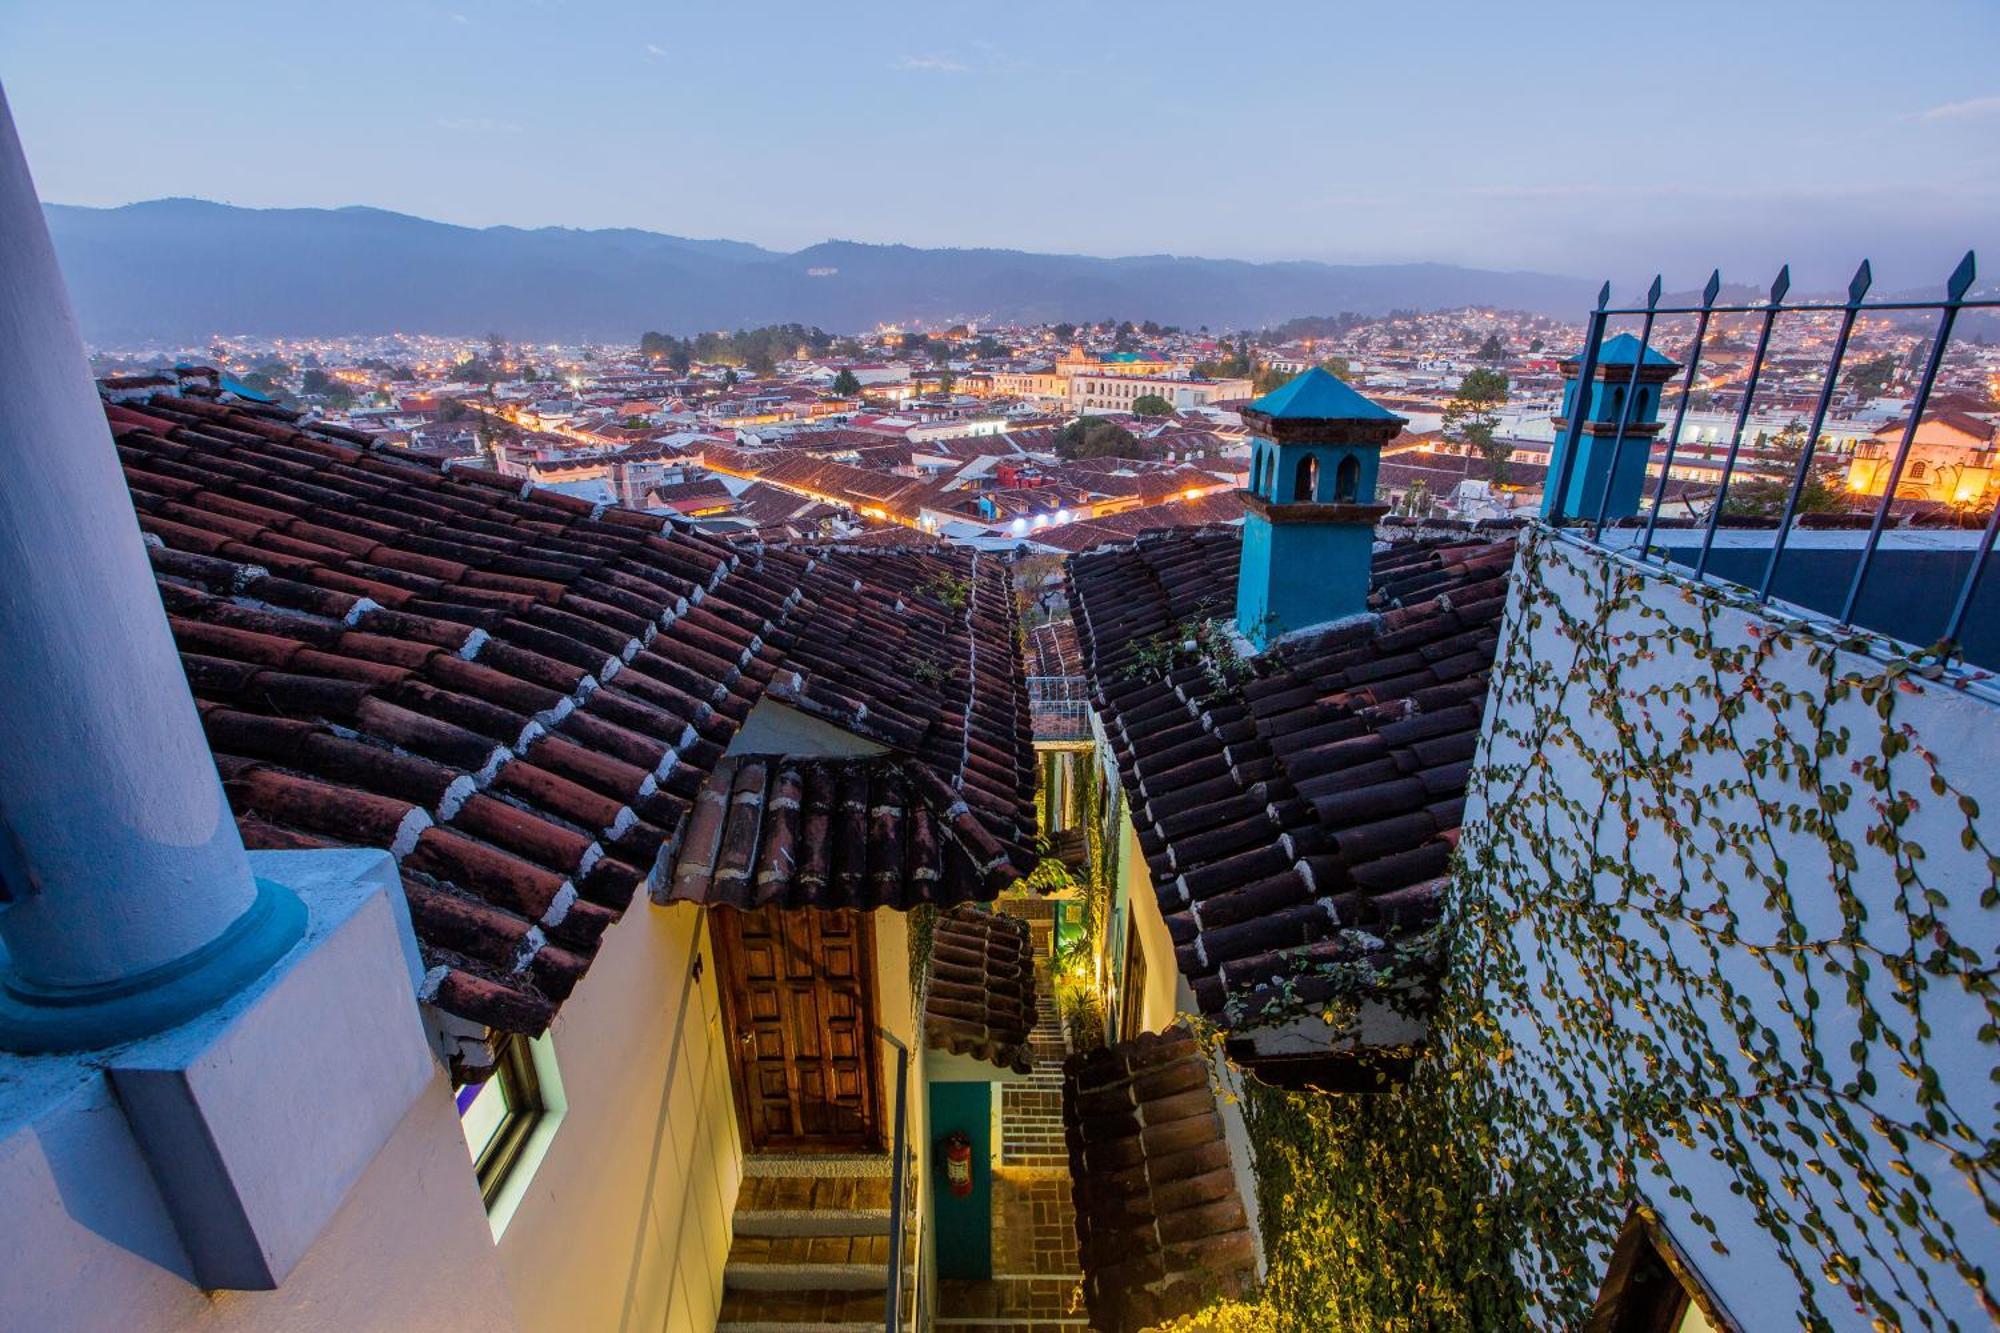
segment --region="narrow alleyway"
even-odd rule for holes
[[[965,1333],[1052,1333],[1089,1327],[1076,1292],[1080,1277],[1069,1173],[1061,1117],[1061,1067],[1068,1048],[1059,1019],[1050,976],[1051,936],[1047,920],[1030,920],[1037,957],[1038,1022],[1030,1041],[1035,1066],[1029,1080],[1003,1085],[1001,1100],[1002,1165],[994,1171],[993,1209],[994,1275],[990,1281],[941,1281],[935,1327]]]

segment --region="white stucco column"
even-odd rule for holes
[[[182,673],[22,149],[0,93],[0,466],[0,870],[0,1047],[60,1049],[99,1045],[177,1022],[269,965],[303,930],[303,909],[254,880]]]

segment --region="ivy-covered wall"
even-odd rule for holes
[[[1405,1088],[1372,1096],[1247,1095],[1271,1275],[1260,1303],[1212,1312],[1207,1328],[1577,1329],[1588,1314],[1618,1228],[1633,1205],[1652,1208],[1744,1329],[1983,1329],[2000,1319],[2000,1133],[1996,1133],[1994,970],[2000,954],[2000,707],[1965,690],[1939,666],[1780,624],[1753,607],[1532,531],[1523,535],[1448,912],[1443,973],[1426,1051]]]
[[[1560,542],[1544,530],[1523,542],[1461,851],[1454,964],[1479,984],[1486,1029],[1457,1035],[1459,1061],[1489,1051],[1494,1092],[1512,1109],[1496,1127],[1496,1159],[1529,1162],[1588,1201],[1569,1226],[1554,1222],[1523,1267],[1532,1309],[1574,1311],[1628,1195],[1653,1207],[1743,1327],[1988,1327],[2000,1268],[2000,1134],[1996,1134],[1994,967],[2000,956],[1995,822],[2000,813],[2000,707],[1957,688],[1939,670],[1787,628],[1746,604]]]

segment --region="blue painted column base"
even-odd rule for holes
[[[0,1049],[25,1054],[46,1054],[99,1049],[171,1029],[194,1018],[258,979],[306,935],[308,912],[303,902],[286,887],[260,878],[252,905],[215,940],[186,956],[139,975],[96,986],[65,988],[42,987],[16,976],[10,962],[0,966]]]

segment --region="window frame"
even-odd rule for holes
[[[497,1062],[491,1078],[497,1081],[508,1108],[498,1130],[473,1162],[483,1202],[491,1211],[535,1133],[551,1110],[542,1092],[541,1079],[528,1037],[511,1032],[496,1049]]]
[[[1581,1333],[1675,1333],[1691,1308],[1697,1308],[1716,1333],[1743,1333],[1743,1327],[1724,1308],[1650,1206],[1634,1204],[1617,1239],[1596,1300]]]

